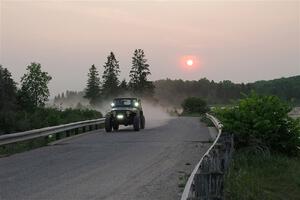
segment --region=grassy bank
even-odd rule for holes
[[[300,157],[288,157],[284,155],[273,155],[259,154],[255,155],[241,151],[235,152],[235,154],[228,173],[225,180],[225,193],[226,199],[235,200],[252,200],[256,199],[273,200],[293,200],[300,199]]]
[[[23,111],[19,111],[9,114],[4,118],[5,120],[0,121],[0,134],[7,134],[17,132],[19,132],[36,129],[64,124],[92,119],[101,118],[102,114],[96,110],[82,109],[74,109],[68,108],[70,109],[61,110],[54,108],[37,108],[29,112]]]

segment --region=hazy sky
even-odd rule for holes
[[[15,80],[19,82],[20,78],[25,71],[26,66],[32,62],[40,62],[43,68],[53,76],[50,86],[52,95],[67,90],[81,90],[85,87],[88,69],[94,63],[102,75],[103,65],[109,52],[113,51],[120,62],[121,78],[127,79],[131,64],[131,59],[134,49],[139,48],[144,49],[149,62],[152,75],[151,80],[166,78],[191,80],[206,77],[217,81],[227,79],[237,82],[251,82],[256,80],[277,78],[298,75],[300,74],[300,1],[170,1],[88,1],[8,1],[0,0],[1,13],[0,28],[1,37],[0,50],[0,63],[11,71]],[[181,62],[187,56],[192,56],[197,64],[197,68],[189,69]]]

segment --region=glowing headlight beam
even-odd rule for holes
[[[122,115],[117,115],[117,119],[123,119],[125,117]]]
[[[138,101],[137,103],[136,101],[134,104],[135,107],[138,107],[139,105]]]
[[[116,104],[112,102],[111,105],[111,107],[114,107],[115,105]]]

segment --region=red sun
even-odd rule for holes
[[[188,66],[192,66],[194,63],[192,59],[188,59],[186,62],[186,63]]]
[[[196,70],[200,67],[200,63],[199,59],[196,56],[192,55],[188,55],[186,56],[182,56],[180,59],[180,68],[186,71],[192,71]]]

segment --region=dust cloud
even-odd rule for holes
[[[146,119],[146,128],[153,128],[161,126],[167,123],[173,117],[168,113],[167,109],[157,104],[154,104],[145,100],[142,100],[142,103],[144,115]]]
[[[161,126],[167,123],[172,117],[170,113],[170,107],[163,106],[158,103],[159,102],[154,102],[150,100],[144,99],[142,99],[142,106],[145,118],[146,118],[146,128],[153,128]],[[102,113],[103,117],[104,116],[110,111],[111,107],[110,107],[112,100],[105,100],[101,102],[101,105],[92,106],[87,99],[84,99],[83,96],[77,95],[79,96],[72,96],[71,98],[61,99],[55,102],[53,100],[49,102],[48,101],[48,106],[53,107],[55,107],[61,110],[64,110],[68,108],[87,109],[93,109],[98,111]],[[131,97],[131,95],[129,94],[123,94],[122,97]]]

